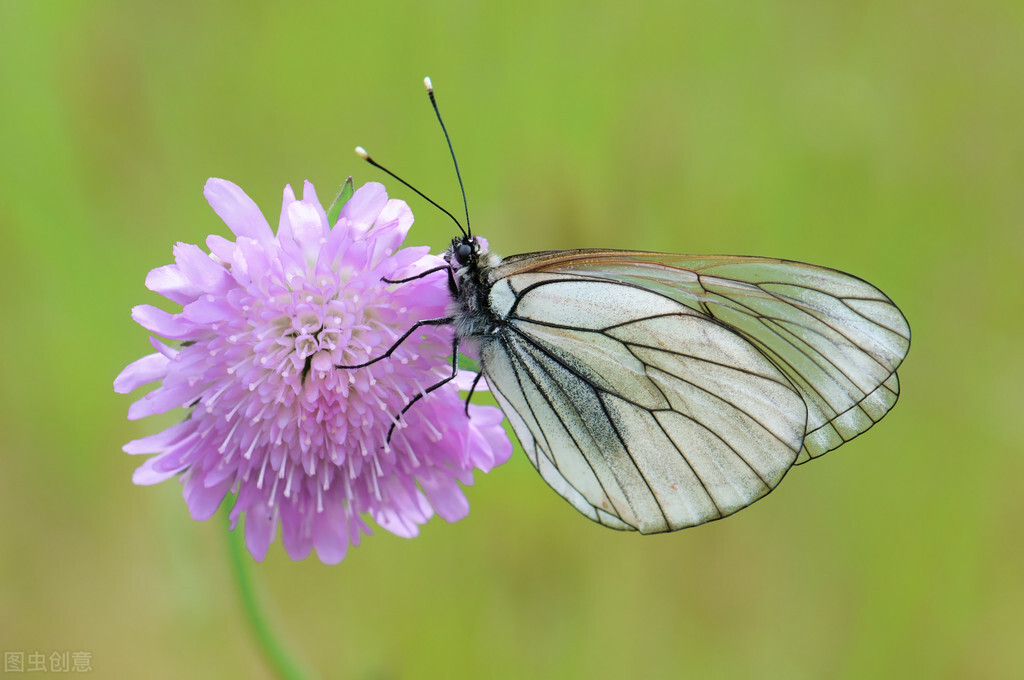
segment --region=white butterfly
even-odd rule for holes
[[[677,530],[733,514],[770,492],[792,466],[828,452],[870,428],[894,406],[900,390],[896,370],[909,349],[909,326],[897,307],[875,287],[850,275],[813,265],[756,257],[699,257],[610,250],[549,251],[495,260],[472,235],[459,238],[445,256],[457,268],[454,323],[459,337],[478,342],[483,373],[528,456],[545,481],[584,515],[609,527],[652,533]]]
[[[816,458],[866,431],[893,407],[900,391],[896,371],[910,348],[910,327],[889,297],[865,281],[836,270],[778,259],[732,256],[689,256],[614,250],[550,251],[498,258],[466,229],[445,252],[446,266],[419,275],[447,271],[452,299],[450,316],[418,322],[394,346],[424,325],[454,325],[453,374],[414,398],[405,408],[454,377],[460,340],[478,345],[483,374],[534,467],[550,486],[586,517],[611,528],[652,533],[678,530],[728,516],[771,492],[792,466]],[[357,149],[362,158],[402,181]]]

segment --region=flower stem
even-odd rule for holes
[[[229,552],[240,595],[254,635],[265,658],[280,679],[287,680],[305,680],[306,676],[287,652],[283,644],[274,633],[266,617],[255,589],[248,562],[248,555],[245,549],[243,529],[228,532]]]

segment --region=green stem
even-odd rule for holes
[[[256,591],[248,562],[250,558],[244,545],[243,529],[239,527],[236,531],[228,531],[229,551],[233,568],[244,607],[257,642],[267,661],[279,677],[285,680],[305,680],[306,676],[286,651],[285,647],[274,633],[270,624],[267,620]]]

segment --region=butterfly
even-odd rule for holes
[[[425,324],[454,327],[453,374],[418,395],[405,408],[455,377],[460,342],[477,346],[481,371],[529,459],[544,481],[583,515],[607,527],[649,534],[683,529],[731,515],[770,493],[792,467],[827,453],[869,429],[895,405],[900,391],[897,370],[910,348],[910,327],[898,307],[876,287],[854,276],[830,268],[771,258],[736,256],[693,256],[618,250],[577,250],[537,252],[500,258],[447,211],[462,231],[443,254],[445,265],[416,276],[444,271],[449,276],[449,316],[418,322],[395,346]],[[451,151],[451,145],[428,78],[427,88]],[[357,148],[358,155],[426,197]]]

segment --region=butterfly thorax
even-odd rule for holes
[[[499,323],[491,311],[488,297],[491,290],[490,271],[502,261],[498,256],[492,253],[479,240],[471,236],[454,238],[443,257],[452,269],[454,284],[449,312],[454,321],[457,334],[462,338],[481,337],[493,333]]]

